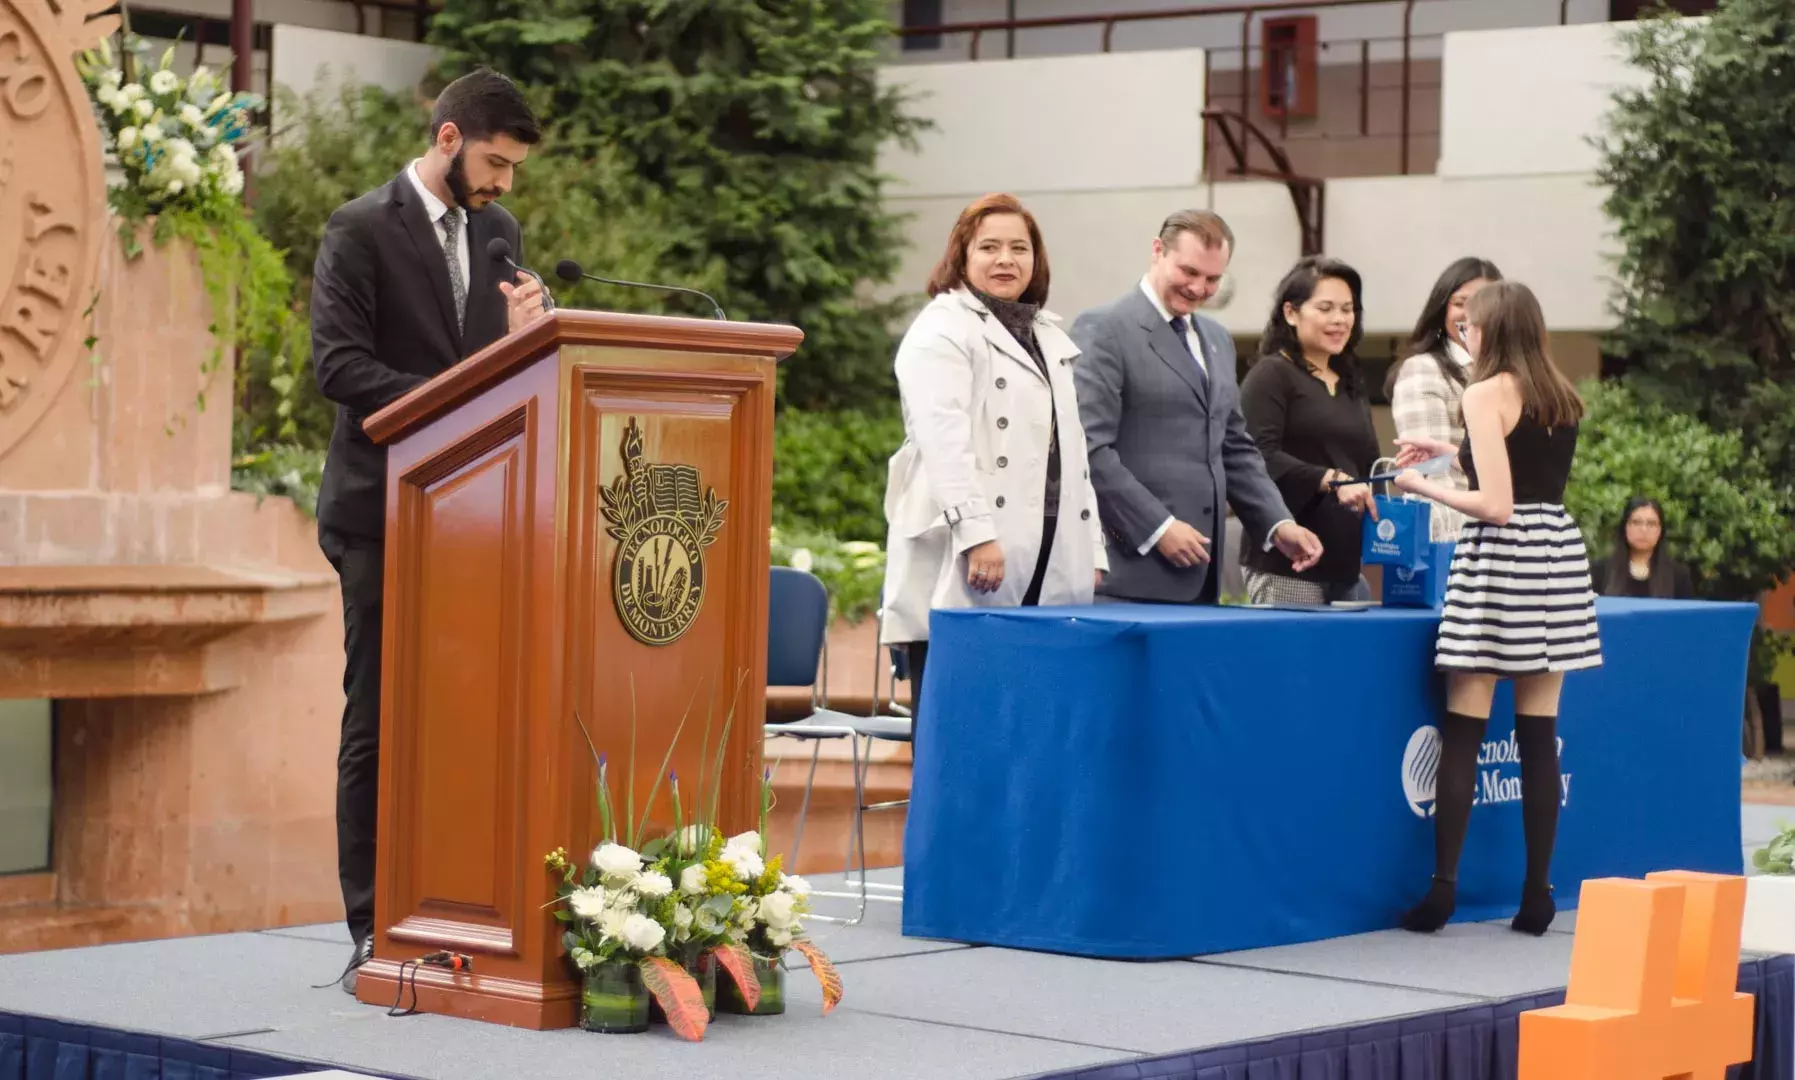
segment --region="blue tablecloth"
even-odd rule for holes
[[[1441,716],[1444,683],[1431,666],[1437,613],[1417,608],[1304,613],[1242,609],[1110,605],[1082,608],[935,612],[905,848],[905,934],[1101,957],[1175,957],[1306,941],[1390,927],[1425,890],[1432,870],[1431,784],[1424,768],[1429,732]],[[1671,868],[1742,873],[1739,761],[1748,640],[1758,609],[1748,604],[1602,599],[1597,606],[1606,666],[1566,676],[1559,729],[1565,794],[1552,875],[1561,911],[1575,906],[1581,880]],[[1458,919],[1510,916],[1519,898],[1524,854],[1510,691],[1499,689],[1479,768],[1478,798],[1461,867]]]

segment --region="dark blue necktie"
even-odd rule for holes
[[[1207,375],[1204,366],[1191,347],[1189,340],[1186,335],[1187,325],[1187,320],[1185,316],[1176,316],[1171,319],[1170,325],[1179,342],[1190,356],[1197,373],[1199,382],[1206,394],[1207,391]]]

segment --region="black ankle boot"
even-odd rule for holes
[[[1550,885],[1540,886],[1529,885],[1524,888],[1520,909],[1510,924],[1513,930],[1537,936],[1545,934],[1557,913]]]
[[[1402,917],[1401,926],[1406,930],[1419,933],[1432,933],[1438,931],[1448,922],[1455,910],[1456,882],[1435,877],[1428,893],[1424,899]]]

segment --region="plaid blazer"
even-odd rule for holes
[[[1408,357],[1401,365],[1392,394],[1392,417],[1398,437],[1430,437],[1461,445],[1465,437],[1461,402],[1464,388],[1443,372],[1437,359],[1430,353]],[[1431,517],[1431,539],[1438,541],[1455,540],[1466,519],[1464,515],[1441,504],[1434,502]],[[1446,480],[1459,490],[1469,490],[1469,481],[1456,459]],[[1455,343],[1450,347],[1462,357],[1462,351]]]

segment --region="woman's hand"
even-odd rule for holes
[[[1375,495],[1370,484],[1354,484],[1335,488],[1335,495],[1341,505],[1356,512],[1370,515],[1373,520],[1378,520]]]
[[[1442,455],[1457,455],[1459,447],[1447,441],[1424,436],[1399,437],[1395,441],[1400,450],[1395,460],[1396,468],[1405,469],[1428,459]]]
[[[1414,469],[1405,467],[1392,481],[1394,486],[1405,493],[1422,494],[1429,485],[1427,479]]]
[[[996,541],[989,541],[971,548],[967,553],[967,585],[975,592],[993,593],[1001,586],[1004,579],[1005,563],[1001,547]]]

